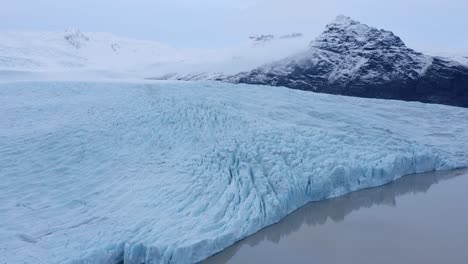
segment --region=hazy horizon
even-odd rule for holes
[[[434,0],[426,1],[421,0],[407,1],[399,0],[385,3],[368,0],[354,1],[331,0],[326,2],[301,0],[281,1],[277,0],[269,1],[263,0],[249,1],[245,0],[229,1],[202,0],[198,1],[178,0],[168,2],[143,0],[134,1],[124,0],[112,1],[108,0],[98,1],[85,0],[77,2],[73,1],[45,0],[32,2],[24,0],[10,1],[3,1],[0,13],[0,30],[33,30],[60,31],[69,28],[77,28],[83,31],[108,32],[125,37],[158,41],[177,47],[194,48],[217,48],[229,46],[246,40],[249,35],[258,34],[273,34],[278,35],[296,32],[302,33],[311,39],[320,34],[326,24],[333,20],[338,15],[343,14],[368,25],[393,31],[397,35],[401,37],[409,47],[425,51],[456,52],[468,53],[468,20],[466,16],[468,9],[468,1],[455,0],[447,1]]]

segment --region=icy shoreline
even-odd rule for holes
[[[0,210],[5,219],[0,226],[0,257],[8,262],[43,263],[118,263],[124,259],[126,263],[188,263],[202,260],[266,226],[275,223],[307,202],[326,199],[364,188],[382,185],[407,174],[464,167],[468,165],[468,109],[446,106],[334,96],[269,87],[200,82],[166,83],[42,82],[0,83],[0,147],[1,159]]]

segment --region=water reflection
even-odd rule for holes
[[[433,186],[439,183],[468,173],[468,169],[447,171],[409,175],[391,183],[381,187],[366,189],[355,192],[333,199],[317,202],[309,203],[291,214],[277,224],[268,227],[247,238],[242,240],[219,253],[209,258],[202,263],[206,264],[217,263],[227,263],[237,252],[244,244],[255,246],[266,240],[277,243],[283,238],[297,231],[304,225],[310,226],[323,225],[328,221],[339,222],[343,221],[349,214],[362,208],[369,208],[376,205],[385,205],[397,207],[396,198],[402,195],[425,193]]]

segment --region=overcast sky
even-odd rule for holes
[[[243,41],[251,34],[283,34],[293,32],[301,32],[312,37],[318,35],[326,24],[339,14],[343,14],[370,25],[391,30],[398,35],[411,47],[428,50],[455,51],[468,52],[468,0],[394,0],[390,1],[366,0],[327,0],[323,1],[313,0],[0,0],[0,30],[63,30],[67,28],[78,28],[84,31],[102,31],[135,38],[156,40],[180,47],[223,47]]]

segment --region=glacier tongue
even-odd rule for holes
[[[468,166],[468,109],[447,106],[356,98],[312,93],[282,88],[214,83],[168,82],[153,83],[55,82],[17,82],[0,84],[0,201],[0,259],[9,263],[119,263],[189,263],[199,261],[270,224],[274,223],[307,202],[338,196],[358,189],[381,185],[407,174]]]

